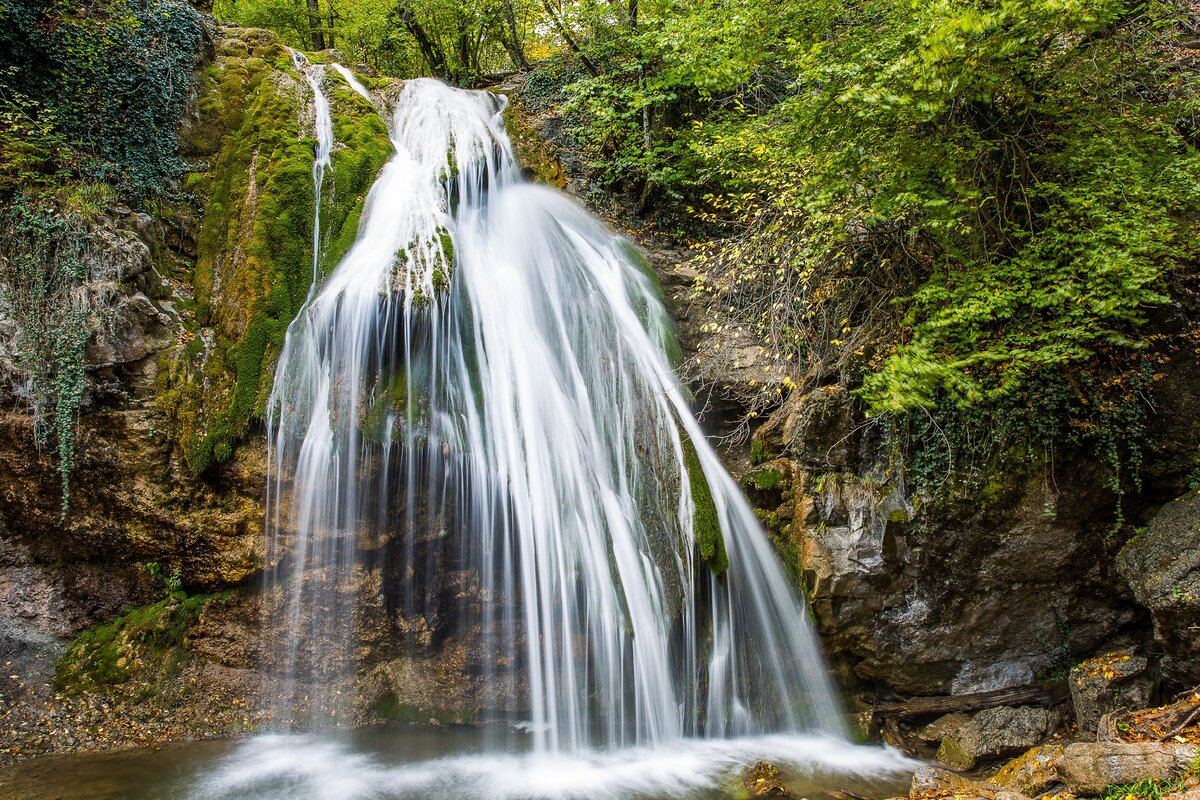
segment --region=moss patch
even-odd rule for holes
[[[195,624],[204,608],[211,602],[224,600],[228,594],[186,596],[180,591],[154,604],[130,610],[110,622],[84,632],[75,639],[57,663],[54,684],[55,688],[69,694],[105,688],[124,683],[136,674],[147,671],[159,672],[172,670],[186,659],[183,643],[188,630]]]
[[[725,548],[717,508],[694,445],[688,437],[682,438],[684,456],[694,507],[694,538],[701,558],[711,572],[720,575],[728,569],[728,557]]]
[[[567,185],[567,175],[561,164],[549,151],[547,144],[531,123],[531,114],[520,101],[513,101],[504,109],[503,118],[517,161],[525,170],[531,180],[561,189]]]

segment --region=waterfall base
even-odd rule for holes
[[[818,797],[832,790],[846,790],[868,797],[891,797],[905,792],[915,764],[888,750],[852,745],[840,740],[817,736],[780,735],[723,740],[686,740],[659,747],[541,755],[518,751],[503,755],[484,753],[489,731],[476,727],[427,728],[415,726],[389,726],[348,732],[339,738],[269,735],[238,742],[200,742],[106,755],[48,757],[31,762],[0,782],[0,793],[17,800],[52,797],[68,800],[148,800],[166,797],[189,797],[193,800],[339,800],[478,799],[497,800],[601,800],[735,797],[742,793],[741,774],[760,759],[779,765],[784,782],[797,796]]]

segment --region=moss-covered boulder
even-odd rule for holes
[[[225,601],[222,595],[186,595],[179,591],[155,603],[128,611],[110,622],[85,631],[75,638],[57,663],[54,684],[61,691],[69,693],[107,689],[139,677],[145,691],[150,694],[165,674],[178,669],[189,658],[183,646],[185,637],[208,603]]]

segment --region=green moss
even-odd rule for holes
[[[769,491],[779,487],[786,477],[782,471],[773,469],[762,469],[753,474],[751,477],[754,486],[760,490]]]
[[[761,441],[757,439],[752,439],[750,445],[749,456],[750,464],[756,466],[765,463],[773,457],[767,450]]]
[[[124,683],[140,671],[170,669],[184,660],[183,642],[188,630],[195,624],[204,608],[212,601],[223,602],[229,594],[187,596],[181,592],[174,592],[168,597],[154,604],[130,610],[112,621],[84,632],[73,641],[58,662],[53,683],[56,689],[70,694]]]
[[[718,513],[712,494],[693,443],[686,436],[682,440],[685,461],[694,507],[694,537],[700,556],[711,572],[718,575],[724,573],[728,567],[728,559],[724,544]]]
[[[366,196],[379,171],[391,156],[393,149],[385,125],[370,105],[352,90],[339,88],[331,93],[331,102],[338,110],[345,109],[345,113],[336,113],[333,118],[335,141],[346,146],[334,151],[331,157],[331,172],[325,180],[329,191],[323,211],[323,226],[325,230],[322,259],[322,273],[327,274],[343,258],[355,241]]]
[[[295,75],[286,52],[274,36],[261,31],[241,31],[218,44],[219,59],[205,71],[203,90],[196,104],[202,123],[190,132],[190,150],[210,155],[206,169],[190,174],[187,184],[203,204],[203,220],[197,239],[198,254],[193,279],[198,326],[212,330],[203,363],[194,363],[195,349],[167,356],[160,365],[158,403],[175,425],[175,434],[191,470],[198,473],[229,457],[252,420],[264,414],[271,387],[273,365],[283,345],[286,330],[308,293],[312,279],[313,166],[315,141],[303,135],[300,119],[309,100],[308,89]],[[333,95],[335,139],[346,146],[333,153],[322,210],[323,244],[320,271],[327,274],[354,242],[367,190],[392,151],[385,127],[369,104],[347,89]]]

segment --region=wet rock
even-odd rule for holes
[[[1196,754],[1196,748],[1156,743],[1080,743],[1067,746],[1056,761],[1056,770],[1059,778],[1073,794],[1084,796],[1100,796],[1107,785],[1128,784],[1148,779],[1163,781],[1172,780],[1186,770],[1188,763]]]
[[[1127,650],[1113,652],[1081,663],[1071,670],[1069,683],[1078,729],[1083,736],[1095,736],[1102,716],[1113,711],[1145,708],[1149,703],[1154,681],[1148,671],[1148,660]]]
[[[743,775],[742,784],[752,797],[771,798],[780,798],[793,797],[792,793],[779,779],[781,772],[779,768],[767,762],[759,761]]]
[[[943,739],[935,757],[939,762],[956,769],[964,770],[973,768],[979,761],[1023,750],[1040,742],[1049,732],[1053,720],[1050,712],[1044,708],[1032,706],[1017,707],[999,707],[981,711],[956,731]]]
[[[1064,750],[1064,745],[1042,745],[1031,749],[1003,766],[990,780],[991,783],[1031,796],[1041,795],[1059,781],[1055,763]]]
[[[1164,506],[1154,517],[1144,532],[1127,543],[1118,556],[1117,567],[1133,591],[1139,603],[1149,609],[1153,619],[1155,640],[1165,653],[1161,663],[1162,679],[1174,685],[1189,686],[1200,683],[1200,493],[1192,492]]]

